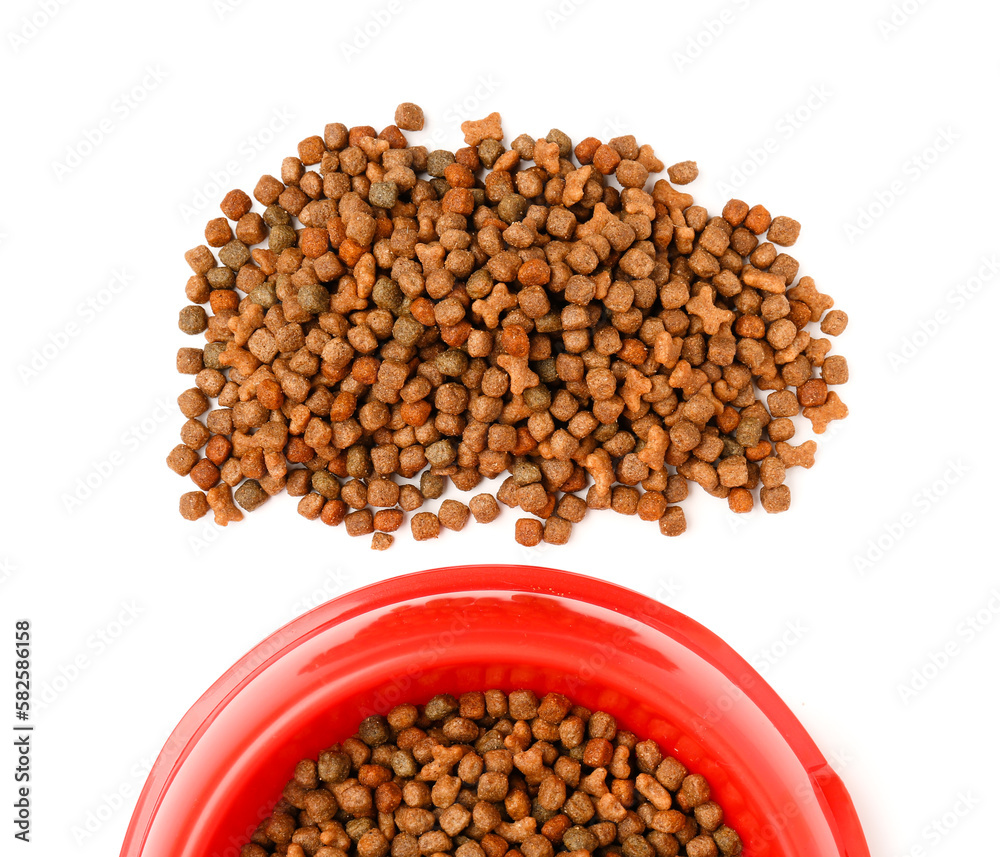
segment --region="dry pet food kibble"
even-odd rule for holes
[[[709,781],[663,751],[659,745],[620,728],[613,715],[576,706],[562,694],[550,693],[539,699],[532,690],[492,691],[436,696],[423,706],[404,704],[362,721],[354,735],[297,764],[276,805],[240,850],[240,857],[306,857],[413,857],[452,854],[456,857],[551,857],[562,852],[574,857],[739,857],[743,848],[739,833],[726,823],[724,808],[713,799]]]
[[[683,502],[693,481],[738,513],[787,510],[791,499],[784,472],[795,464],[811,467],[815,446],[789,444],[807,422],[818,435],[848,410],[835,389],[850,377],[845,358],[828,352],[848,320],[786,251],[799,237],[800,222],[734,198],[714,217],[681,188],[699,176],[694,160],[665,165],[632,135],[574,142],[559,129],[505,143],[499,113],[461,125],[466,145],[455,152],[409,144],[402,132],[424,128],[423,110],[403,102],[386,128],[331,123],[257,183],[252,195],[232,189],[207,224],[203,243],[184,254],[191,271],[177,326],[204,339],[203,347],[178,349],[175,367],[189,378],[177,402],[186,420],[167,466],[195,484],[181,504],[181,515],[194,521],[210,508],[220,524],[237,521],[283,490],[297,498],[301,516],[372,538],[373,549],[386,549],[409,514],[410,533],[419,541],[500,517],[502,505],[521,545],[563,544],[590,509],[637,516],[671,537],[686,531]],[[420,508],[442,497],[449,483],[472,498]],[[483,480],[501,480],[487,494]]]

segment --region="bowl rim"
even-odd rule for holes
[[[812,784],[841,852],[845,857],[871,857],[855,807],[843,783],[793,712],[752,666],[716,634],[687,615],[627,587],[579,573],[540,566],[500,563],[447,566],[399,575],[354,589],[319,605],[286,623],[244,654],[197,699],[174,728],[157,757],[136,802],[121,849],[121,857],[141,854],[157,813],[176,774],[205,731],[245,685],[294,647],[324,629],[361,614],[410,600],[468,592],[520,592],[564,598],[603,607],[640,622],[674,639],[737,685],[769,721],[796,756]]]

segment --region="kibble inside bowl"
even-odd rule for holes
[[[714,800],[725,810],[725,824],[739,832],[746,854],[868,857],[863,834],[845,788],[789,710],[748,664],[705,628],[665,606],[608,583],[548,569],[494,566],[439,570],[393,579],[335,599],[278,631],[240,661],[208,691],[176,728],[142,793],[121,854],[148,857],[236,856],[272,810],[296,765],[352,737],[366,717],[386,715],[403,703],[449,694],[456,699],[484,688],[530,689],[540,701],[549,693],[561,694],[590,710],[607,712],[621,729],[655,741],[663,752],[704,777]]]

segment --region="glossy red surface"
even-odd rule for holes
[[[719,638],[686,616],[630,590],[568,572],[524,566],[468,566],[401,576],[339,597],[294,620],[251,651],[216,682],[184,717],[161,752],[140,797],[120,854],[135,857],[237,857],[241,845],[274,804],[298,759],[316,756],[331,743],[349,736],[363,717],[403,701],[423,702],[435,694],[498,687],[562,692],[585,706],[607,710],[638,735],[655,738],[666,751],[707,777],[729,823],[742,835],[749,857],[868,857],[869,851],[848,793],[796,718],[758,674]]]

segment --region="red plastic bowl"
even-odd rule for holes
[[[573,573],[525,566],[470,566],[421,572],[372,585],[333,600],[296,619],[257,646],[221,677],[186,714],[164,747],[142,791],[120,854],[134,857],[237,857],[240,847],[277,800],[296,763],[351,735],[362,718],[403,701],[422,702],[434,695],[497,687],[561,692],[589,708],[607,710],[635,733],[658,740],[662,748],[708,779],[730,825],[741,834],[748,857],[868,857],[869,851],[855,811],[845,788],[795,717],[763,679],[719,638],[688,617],[630,590]]]

